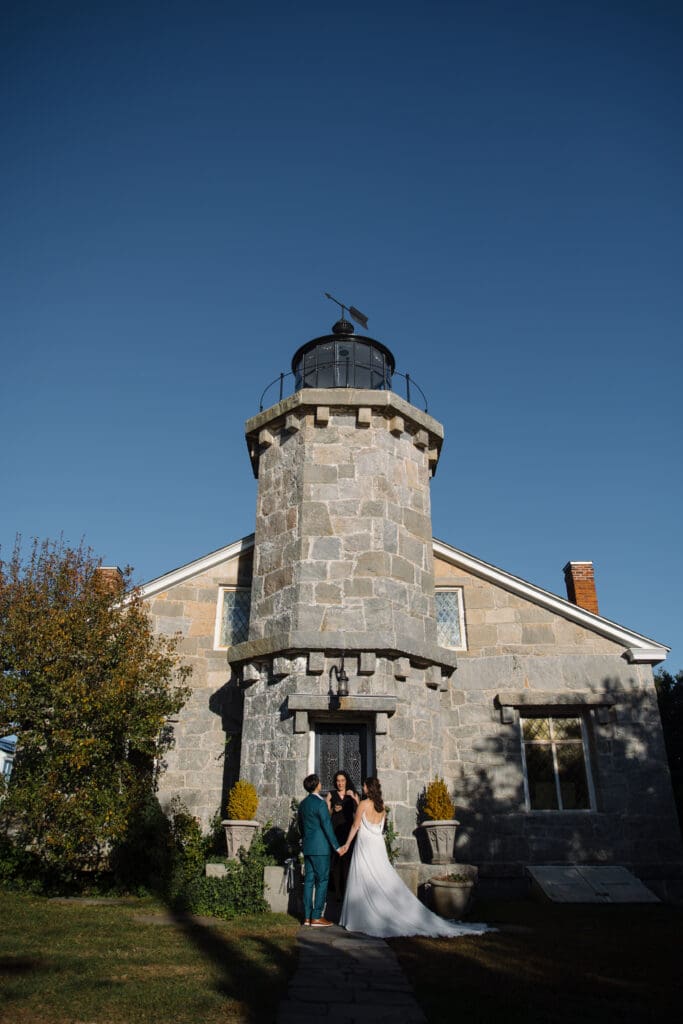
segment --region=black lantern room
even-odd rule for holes
[[[332,328],[332,334],[314,339],[299,348],[292,359],[292,369],[295,379],[295,391],[306,387],[321,388],[353,388],[383,390],[390,390],[395,364],[394,356],[385,346],[373,339],[355,334],[353,325],[343,317]]]

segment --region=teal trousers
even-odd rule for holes
[[[326,900],[329,879],[330,865],[330,853],[319,855],[304,855],[305,870],[303,890],[304,915],[306,919],[318,919],[323,916]]]

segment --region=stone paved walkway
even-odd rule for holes
[[[402,971],[393,951],[386,942],[357,933],[349,933],[338,925],[327,928],[314,929],[302,926],[298,935],[299,965],[290,983],[285,999],[281,1002],[276,1020],[277,1024],[310,1024],[319,1020],[345,1024],[426,1024],[426,1019],[416,1000],[411,986]]]

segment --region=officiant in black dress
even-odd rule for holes
[[[332,827],[340,847],[345,844],[352,826],[359,799],[348,772],[344,770],[338,770],[334,777],[334,787],[328,794],[328,806],[330,810]],[[333,894],[337,900],[342,900],[344,893],[352,855],[352,849],[344,858],[335,853],[331,867],[331,878]]]

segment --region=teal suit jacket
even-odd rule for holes
[[[338,842],[331,824],[329,811],[326,802],[315,794],[309,794],[301,803],[298,810],[299,826],[303,841],[303,853],[310,856],[330,854],[330,846],[335,852],[338,847]]]

